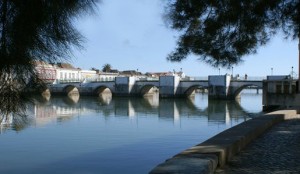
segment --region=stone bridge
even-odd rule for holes
[[[96,82],[80,83],[76,82],[72,83],[65,83],[49,84],[47,89],[43,89],[51,94],[73,95],[75,94],[79,95],[83,95],[98,96],[107,93],[111,94],[114,96],[143,96],[150,95],[158,91],[161,98],[176,97],[187,97],[193,95],[196,89],[202,88],[203,89],[208,89],[209,98],[222,99],[233,99],[238,98],[241,91],[247,87],[252,86],[262,88],[262,81],[240,80],[232,80],[229,75],[220,75],[218,76],[209,76],[208,80],[187,80],[183,81],[177,76],[162,76],[156,81],[137,80],[135,77],[116,77],[115,81],[104,81]]]

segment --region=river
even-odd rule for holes
[[[0,144],[0,173],[31,173],[57,173],[66,173],[135,174],[147,173],[158,164],[183,150],[200,143],[222,131],[258,115],[262,109],[262,94],[256,94],[256,90],[243,90],[240,102],[230,101],[208,101],[207,94],[197,93],[194,98],[178,99],[160,99],[156,96],[145,98],[113,98],[109,96],[100,98],[86,97],[79,97],[71,99],[67,97],[53,97],[49,100],[35,98],[34,102],[27,105],[27,118],[12,117],[1,125]]]

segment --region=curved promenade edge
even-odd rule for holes
[[[210,174],[214,173],[217,167],[223,167],[232,157],[243,149],[247,145],[274,125],[285,120],[297,118],[298,111],[294,109],[289,110],[282,110],[269,113],[254,118],[228,129],[197,145],[183,151],[171,158],[160,164],[150,171],[150,174],[176,174],[180,173],[195,174]]]

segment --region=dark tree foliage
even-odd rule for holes
[[[167,58],[171,61],[180,61],[184,59],[191,53],[199,57],[199,59],[211,65],[227,67],[233,64],[236,64],[242,61],[242,56],[255,53],[258,47],[266,44],[274,35],[280,31],[284,33],[286,38],[293,39],[299,38],[300,18],[300,6],[299,0],[214,0],[172,0],[167,4],[165,16],[172,29],[180,31],[181,35],[178,40],[177,47]]]
[[[30,83],[32,88],[43,85],[37,76],[34,66],[34,61],[44,61],[50,63],[54,63],[58,61],[69,59],[74,48],[81,48],[82,37],[80,33],[74,28],[73,21],[82,14],[93,13],[97,0],[1,0],[0,3],[0,110],[0,114],[9,111],[16,111],[23,106],[18,106],[22,97],[22,93]]]
[[[112,67],[110,64],[104,64],[102,70],[104,72],[110,72]]]

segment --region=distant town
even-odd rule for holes
[[[77,68],[72,65],[68,63],[60,63],[52,64],[40,61],[36,61],[35,64],[37,72],[38,72],[39,78],[47,83],[66,82],[75,82],[82,81],[80,82],[93,81],[114,81],[116,76],[117,77],[135,76],[136,78],[148,80],[152,78],[152,79],[156,79],[162,76],[167,76],[174,75],[178,76],[183,79],[184,78],[189,78],[182,71],[176,72],[175,70],[166,72],[148,72],[143,74],[137,70],[128,70],[120,71],[116,69],[111,69],[109,64],[104,65],[103,70],[95,69],[97,68],[92,68],[89,70],[84,70],[80,68]],[[109,65],[106,67],[104,66]]]

